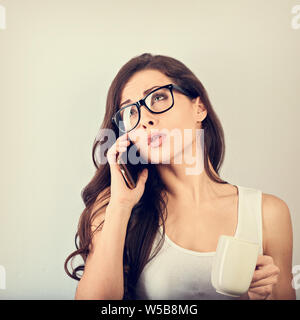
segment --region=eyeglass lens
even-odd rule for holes
[[[170,89],[168,88],[162,88],[155,91],[149,95],[147,97],[145,101],[146,104],[149,109],[154,112],[162,112],[167,109],[171,107],[173,101]],[[138,109],[136,105],[129,105],[117,113],[116,119],[119,127],[122,131],[126,131],[126,132],[130,130],[136,126],[139,120],[139,116]]]

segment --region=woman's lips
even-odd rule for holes
[[[150,141],[149,146],[153,148],[157,148],[157,147],[161,146],[166,137],[166,135],[164,134],[154,134],[153,136],[152,134]]]

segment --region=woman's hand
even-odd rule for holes
[[[136,188],[132,189],[128,188],[125,182],[119,167],[117,163],[117,157],[122,153],[126,151],[130,143],[128,139],[128,135],[129,134],[125,133],[117,139],[107,152],[107,158],[110,166],[111,178],[111,193],[110,204],[113,205],[125,207],[129,209],[133,208],[136,203],[137,203],[144,193],[145,185],[148,175],[148,169],[144,169],[139,175],[137,183]]]
[[[278,282],[278,276],[281,270],[275,265],[271,256],[263,255],[259,255],[257,260],[256,269],[253,275],[252,281],[248,290],[248,296],[250,300],[270,300],[274,285]]]

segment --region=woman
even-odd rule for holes
[[[97,169],[96,174],[83,191],[82,195],[86,208],[81,215],[75,239],[77,250],[68,256],[65,262],[65,270],[69,276],[79,281],[74,299],[236,299],[216,292],[210,282],[211,263],[220,235],[243,236],[248,222],[254,226],[248,234],[260,243],[260,253],[249,291],[238,299],[295,299],[295,292],[292,286],[292,228],[289,210],[285,202],[277,197],[252,188],[233,185],[221,179],[218,174],[224,155],[224,136],[221,124],[212,107],[205,89],[199,80],[184,64],[173,58],[160,55],[143,54],[132,59],[121,68],[110,86],[107,98],[105,116],[101,129],[113,129],[118,138],[108,149],[106,163],[96,163],[95,156],[97,147],[101,149],[101,142],[96,138],[93,149],[93,160]],[[125,152],[130,140],[134,143],[142,157],[147,160],[146,169],[140,172],[136,188],[131,189],[127,187],[116,161],[117,156]],[[67,268],[67,262],[77,254],[81,255],[85,264],[77,267],[71,274]],[[190,133],[187,143],[178,148],[178,139],[170,134],[174,128],[182,138],[186,130]],[[151,133],[166,133],[155,140]],[[181,155],[191,155],[183,161],[177,161]],[[203,147],[199,141],[199,133],[203,132]],[[76,275],[79,270],[84,270],[81,279]],[[196,167],[190,163],[190,159],[196,159]],[[170,141],[170,149],[162,148]],[[80,240],[79,248],[76,242],[77,236]],[[203,156],[199,156],[199,147]]]

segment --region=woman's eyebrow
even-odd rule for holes
[[[152,87],[144,91],[144,96],[152,90],[152,89],[160,87],[161,86],[156,86]],[[120,104],[120,107],[124,104],[131,102],[131,100],[129,99],[125,101]]]

